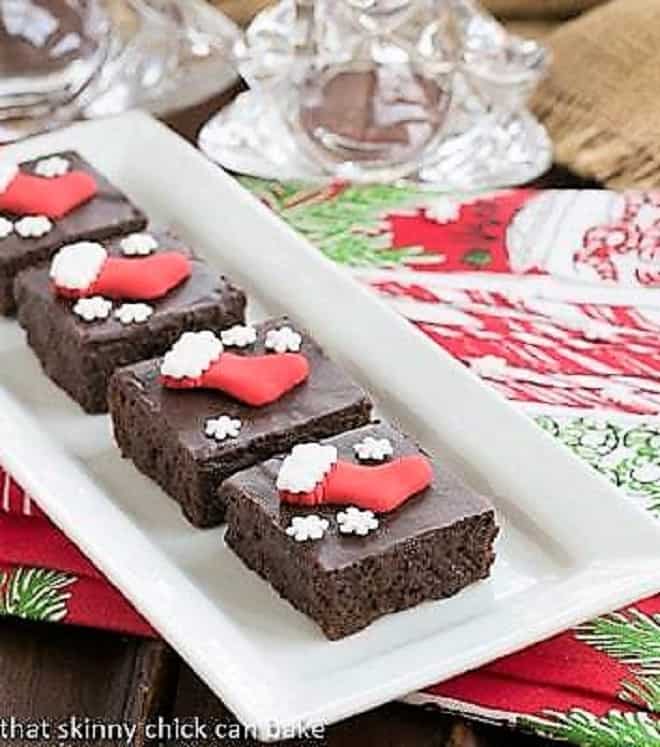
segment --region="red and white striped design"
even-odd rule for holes
[[[8,514],[19,515],[27,517],[45,518],[45,515],[29,494],[14,481],[7,471],[0,467],[0,511]]]
[[[660,315],[654,309],[590,302],[547,301],[531,296],[519,296],[486,287],[448,288],[432,284],[425,285],[388,280],[372,280],[370,284],[388,297],[395,308],[444,349],[467,364],[476,359],[491,356],[504,359],[507,365],[507,378],[491,382],[506,397],[515,401],[568,407],[595,408],[645,415],[660,414]],[[623,400],[617,395],[624,392]]]

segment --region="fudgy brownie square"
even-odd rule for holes
[[[142,230],[147,222],[146,216],[101,174],[76,153],[70,151],[48,155],[16,166],[5,163],[0,164],[0,314],[12,314],[16,310],[12,284],[19,271],[47,261],[64,244],[85,240],[102,240],[121,233],[128,233]]]
[[[96,244],[67,245],[53,260],[51,267],[43,266],[23,271],[16,280],[16,297],[18,305],[18,320],[27,332],[28,343],[39,359],[46,374],[90,413],[107,412],[107,385],[115,368],[163,354],[183,331],[238,324],[244,321],[246,298],[243,292],[191,252],[181,240],[164,230],[151,229],[148,233],[133,234]],[[98,259],[105,269],[97,278],[104,283],[98,282],[99,293],[86,298],[63,296],[54,289],[53,268],[66,254],[76,273],[88,264],[88,258]],[[135,303],[131,296],[145,296],[149,298]],[[63,289],[75,296],[83,289]],[[123,279],[131,286],[122,291]]]
[[[257,572],[286,600],[317,623],[328,639],[339,639],[363,629],[378,617],[415,606],[421,602],[452,596],[471,583],[488,577],[494,558],[493,542],[498,532],[493,506],[442,465],[434,465],[417,445],[389,424],[381,422],[333,437],[316,445],[303,447],[286,459],[281,456],[239,473],[224,482],[220,492],[227,505],[227,543],[249,568]],[[290,504],[292,487],[310,491],[309,472],[305,462],[328,482]],[[327,447],[336,448],[334,466],[319,464]]]
[[[124,456],[130,458],[140,470],[154,480],[180,504],[186,517],[199,528],[217,525],[224,520],[225,502],[218,492],[220,484],[232,474],[289,449],[299,442],[326,437],[370,422],[371,404],[365,392],[325,355],[321,349],[305,332],[295,329],[285,317],[251,327],[244,327],[239,332],[253,332],[242,339],[227,329],[221,336],[225,349],[218,360],[257,366],[252,373],[233,375],[234,384],[261,387],[268,384],[269,372],[257,372],[262,365],[279,364],[278,356],[288,357],[287,344],[293,338],[293,346],[308,366],[308,377],[268,403],[248,404],[221,390],[208,388],[173,389],[165,385],[161,370],[165,364],[160,358],[118,370],[111,380],[109,399],[116,440]]]

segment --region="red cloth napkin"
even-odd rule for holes
[[[33,619],[64,622],[147,636],[157,636],[153,629],[62,532],[54,526],[31,498],[5,471],[0,468],[0,507],[0,612]]]
[[[245,179],[248,186],[330,257],[349,266],[352,272],[444,348],[464,362],[569,447],[649,509],[649,521],[660,505],[660,194],[515,190],[462,203],[411,188],[334,186],[326,191]],[[472,672],[410,696],[407,700],[523,727],[585,745],[660,745],[660,731],[654,715],[660,703],[660,677],[657,666],[660,645],[660,596],[650,598]],[[0,612],[147,635],[156,633],[4,472],[0,472]]]

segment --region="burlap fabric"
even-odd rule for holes
[[[554,53],[554,66],[535,97],[534,109],[549,130],[555,144],[556,160],[582,175],[596,178],[609,187],[660,187],[660,100],[658,93],[660,62],[660,2],[656,0],[613,0],[561,26],[544,39]]]

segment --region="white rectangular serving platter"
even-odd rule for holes
[[[145,115],[134,113],[110,120],[79,125],[4,149],[1,157],[23,159],[75,147],[156,219],[170,224],[217,267],[244,285],[253,302],[251,315],[286,312],[306,328],[375,396],[381,412],[399,422],[430,451],[459,471],[473,486],[492,496],[502,528],[492,577],[452,598],[381,619],[361,633],[337,642],[326,642],[315,625],[278,597],[224,546],[222,529],[199,532],[184,522],[177,505],[118,455],[107,416],[88,417],[43,375],[15,321],[0,320],[0,461],[35,497],[52,518],[112,580],[245,724],[267,739],[304,725],[333,722],[493,660],[594,616],[660,590],[660,528],[603,479],[328,260],[187,143]]]

